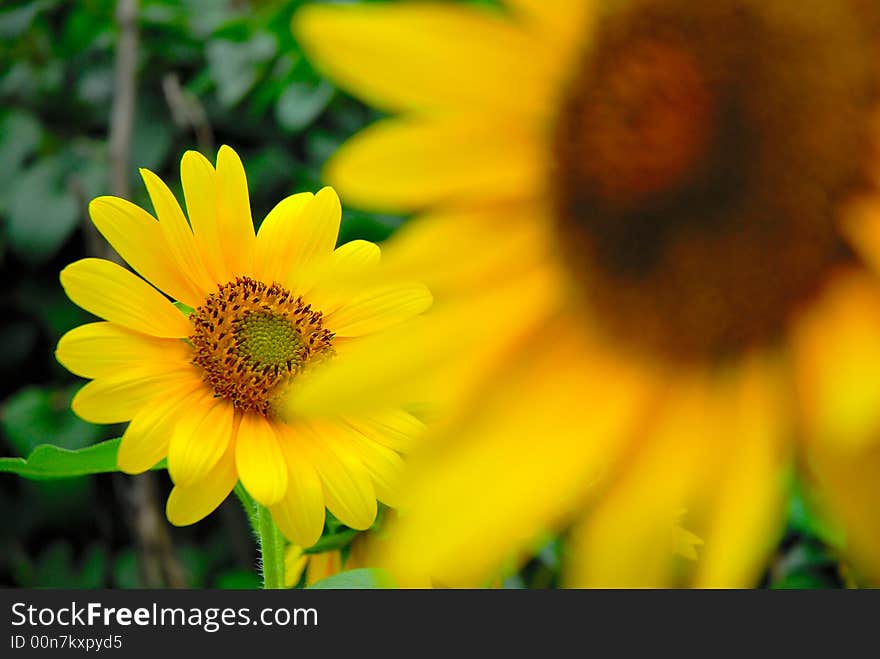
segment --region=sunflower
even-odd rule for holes
[[[294,32],[318,68],[349,91],[390,114],[346,143],[327,165],[325,176],[353,206],[418,214],[386,248],[387,265],[423,276],[438,301],[431,313],[388,344],[401,351],[400,368],[378,370],[389,358],[378,341],[317,377],[290,409],[309,403],[328,410],[395,400],[404,394],[445,392],[446,412],[409,474],[403,513],[385,558],[403,575],[429,574],[448,584],[478,584],[544,530],[568,529],[568,585],[754,585],[779,537],[792,470],[817,487],[817,502],[845,531],[845,550],[866,580],[880,581],[880,199],[877,168],[880,16],[876,3],[865,0],[605,0],[507,0],[501,8],[436,2],[305,7],[294,19]],[[704,544],[681,553],[680,523]]]
[[[403,410],[390,407],[344,418],[284,418],[277,413],[276,398],[324,364],[334,362],[360,341],[424,310],[432,300],[424,285],[405,282],[368,285],[381,255],[377,245],[359,239],[335,248],[341,217],[340,201],[332,188],[289,196],[272,209],[255,234],[244,168],[237,154],[226,145],[219,150],[216,167],[192,150],[183,156],[180,169],[189,220],[168,188],[152,171],[140,170],[158,219],[124,198],[98,197],[88,206],[93,223],[124,260],[143,278],[108,260],[85,258],[66,267],[59,278],[69,298],[79,306],[105,320],[71,329],[57,344],[57,360],[72,372],[90,380],[74,397],[71,408],[86,421],[103,424],[129,422],[118,451],[118,468],[132,474],[146,471],[165,458],[174,487],[167,501],[167,518],[175,525],[188,525],[205,517],[225,499],[239,480],[256,502],[269,508],[280,530],[294,543],[308,548],[322,535],[326,507],[350,528],[365,529],[373,523],[378,499],[393,506],[401,452],[420,429],[420,422]]]

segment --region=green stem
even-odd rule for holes
[[[263,506],[257,505],[257,519],[258,525],[256,530],[260,547],[262,567],[263,589],[285,589],[284,579],[285,563],[285,539],[273,521],[269,510]]]

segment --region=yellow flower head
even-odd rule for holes
[[[420,428],[421,422],[399,408],[387,407],[354,415],[325,418],[286,415],[278,404],[279,397],[322,365],[339,359],[360,341],[425,310],[432,300],[424,285],[375,279],[380,255],[378,246],[360,239],[335,248],[342,213],[337,195],[331,188],[284,198],[266,217],[255,235],[244,168],[235,151],[225,146],[219,150],[216,168],[200,154],[187,151],[180,165],[188,219],[167,186],[152,171],[141,171],[158,219],[124,199],[103,196],[92,201],[89,208],[94,225],[140,277],[111,261],[89,258],[71,264],[61,272],[61,283],[72,301],[105,320],[75,328],[59,340],[56,356],[74,374],[91,379],[76,395],[71,406],[80,417],[95,423],[129,422],[118,452],[119,469],[132,474],[145,471],[165,457],[174,486],[167,505],[167,518],[176,525],[193,524],[217,508],[239,479],[256,502],[269,507],[281,531],[296,544],[310,547],[322,533],[326,507],[351,528],[363,529],[373,524],[378,499],[393,506],[401,453]],[[171,299],[191,309],[186,314]]]
[[[501,9],[431,2],[306,7],[294,18],[294,31],[316,64],[344,87],[392,114],[354,137],[327,163],[326,176],[348,202],[375,209],[421,212],[386,248],[387,264],[425,278],[439,300],[434,316],[391,341],[404,368],[378,370],[388,352],[377,342],[316,378],[300,400],[341,411],[349,400],[374,404],[417,391],[444,391],[451,413],[416,462],[389,559],[403,574],[428,573],[447,583],[479,583],[513,550],[545,530],[572,526],[568,582],[577,585],[753,585],[779,533],[786,491],[784,474],[795,450],[848,532],[847,548],[867,576],[880,581],[880,291],[880,178],[877,174],[880,11],[866,0],[507,0]],[[688,509],[688,526],[704,543],[683,581],[676,556],[677,514]],[[373,373],[369,385],[356,374]]]

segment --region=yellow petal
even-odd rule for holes
[[[236,464],[241,482],[253,498],[262,505],[269,506],[280,501],[284,495],[287,487],[287,468],[275,429],[269,421],[261,415],[253,413],[244,413],[239,427],[236,442]]]
[[[100,317],[128,328],[154,336],[168,338],[182,338],[191,335],[192,328],[187,318],[164,297],[146,282],[117,264],[101,259],[88,258],[77,261],[63,269],[60,276],[62,285],[72,301],[82,308]]]
[[[438,301],[470,294],[474,282],[480,282],[481,288],[501,284],[551,258],[553,246],[552,221],[543,204],[520,203],[508,205],[494,205],[489,209],[445,210],[415,218],[405,223],[384,245],[382,269],[390,277],[424,282]],[[455,255],[450,255],[450,245],[455,245]]]
[[[576,587],[668,587],[676,585],[681,513],[707,480],[717,475],[706,458],[712,454],[706,445],[715,438],[723,409],[719,406],[708,381],[701,377],[688,377],[663,401],[660,415],[649,428],[636,428],[634,445],[630,451],[630,458],[619,466],[620,474],[610,489],[602,492],[596,504],[572,531],[567,569],[567,584]],[[685,518],[685,525],[690,528],[689,519]]]
[[[168,456],[168,471],[175,484],[188,487],[203,479],[215,466],[230,445],[234,432],[234,410],[231,404],[221,400],[210,398],[191,408],[189,414],[176,425],[170,441]]]
[[[811,472],[820,486],[821,499],[828,511],[842,524],[845,531],[845,554],[854,565],[861,582],[874,587],[880,587],[880,485],[880,440],[865,446],[858,452],[842,450],[834,442],[816,438],[807,445],[807,457]]]
[[[548,323],[539,336],[553,337],[551,341],[538,343],[478,393],[480,404],[470,408],[435,437],[427,437],[422,452],[417,452],[408,468],[399,520],[393,529],[384,560],[406,584],[428,575],[449,586],[481,584],[512,556],[529,546],[537,536],[566,522],[611,461],[618,457],[655,385],[639,371],[608,356],[603,348],[583,339],[580,323],[567,319]]]
[[[340,431],[334,438],[340,449],[358,458],[370,475],[377,498],[383,503],[392,507],[397,507],[399,503],[401,475],[404,467],[404,462],[398,454],[377,442],[372,441],[346,424],[339,427]]]
[[[71,407],[78,416],[92,423],[118,423],[130,420],[147,405],[171,395],[182,386],[194,381],[199,382],[202,378],[188,365],[172,369],[161,366],[157,368],[143,366],[132,368],[112,376],[104,377],[88,383],[78,391],[71,402]]]
[[[529,331],[545,322],[549,314],[556,309],[562,288],[555,272],[543,269],[513,278],[503,286],[482,291],[455,304],[448,304],[391,330],[357,340],[341,355],[294,384],[279,403],[279,412],[290,418],[332,414],[355,415],[401,406],[424,400],[447,401],[466,397],[474,382],[486,378],[486,373]]]
[[[218,151],[216,172],[217,210],[219,237],[225,261],[232,273],[251,273],[255,236],[253,221],[251,214],[247,182],[244,167],[237,153],[230,147],[223,145]]]
[[[335,551],[321,552],[310,556],[306,570],[306,585],[310,586],[322,579],[335,575],[342,571],[342,559],[340,551],[336,550]]]
[[[189,413],[189,409],[202,403],[203,399],[209,394],[200,383],[193,381],[168,395],[165,399],[143,408],[133,419],[123,434],[117,456],[117,463],[121,471],[132,474],[142,473],[167,456],[170,439],[178,422]]]
[[[304,436],[312,447],[315,458],[315,468],[321,480],[327,508],[341,521],[349,527],[360,530],[368,528],[374,521],[377,509],[375,493],[368,473],[357,457],[338,446],[335,439],[341,431],[337,425],[331,423],[314,424],[309,427],[310,433]]]
[[[166,516],[174,526],[185,526],[199,521],[215,510],[227,497],[235,485],[237,478],[235,467],[233,446],[231,443],[225,452],[202,480],[187,486],[175,485],[168,499],[166,507]]]
[[[328,186],[318,192],[297,217],[297,222],[289,229],[294,235],[289,245],[289,250],[286,255],[292,267],[288,272],[286,282],[291,290],[301,294],[308,290],[314,285],[316,278],[326,270],[325,266],[332,255],[337,240],[341,217],[341,204],[335,191]]]
[[[292,542],[303,547],[311,547],[320,537],[324,526],[325,516],[325,503],[321,482],[312,463],[314,458],[308,443],[298,437],[297,429],[286,425],[279,425],[279,438],[288,472],[288,484],[284,499],[271,507],[272,517],[284,535]]]
[[[545,100],[554,79],[547,71],[552,61],[545,48],[500,13],[485,9],[448,4],[408,3],[400,5],[384,4],[352,7],[309,6],[300,10],[294,17],[294,32],[314,63],[329,77],[373,105],[392,110],[441,107],[484,108],[496,117],[500,108],[505,114],[538,114],[546,111]]]
[[[168,369],[187,363],[192,359],[191,349],[181,340],[156,338],[132,331],[109,322],[97,322],[83,325],[67,332],[59,341],[55,353],[58,361],[74,374],[88,378],[100,378],[116,375],[123,369],[145,365],[165,365]]]
[[[231,280],[236,274],[228,265],[225,259],[223,244],[221,240],[221,229],[217,214],[217,194],[216,173],[210,162],[200,153],[193,151],[186,151],[181,159],[181,178],[188,215],[202,262],[214,282],[221,284]]]
[[[778,542],[783,526],[783,516],[787,490],[786,468],[790,459],[788,440],[792,432],[791,385],[781,374],[781,366],[770,359],[750,359],[741,369],[737,389],[729,406],[728,422],[719,428],[714,453],[720,476],[711,486],[714,496],[709,506],[707,523],[700,535],[703,543],[693,584],[698,587],[742,588],[755,586]]]
[[[747,357],[735,369],[689,376],[676,384],[651,426],[641,429],[627,461],[621,464],[619,477],[588,512],[573,533],[567,582],[579,587],[669,587],[679,585],[706,587],[754,587],[779,538],[786,491],[787,439],[791,431],[790,388],[775,357]],[[690,540],[687,551],[696,564],[682,562],[682,542]],[[683,531],[680,511],[686,511]],[[692,546],[697,537],[700,548]]]
[[[562,64],[570,57],[586,50],[587,44],[591,41],[596,16],[598,12],[596,0],[554,0],[550,2],[543,0],[504,0],[513,11],[516,18],[523,18],[533,24],[547,40],[547,49],[556,54]]]
[[[168,246],[159,223],[143,209],[123,199],[105,196],[94,199],[89,205],[89,213],[95,226],[126,262],[138,273],[168,295],[191,305],[199,298],[187,275],[188,264],[175,259]]]
[[[257,235],[254,267],[257,278],[265,282],[284,282],[293,265],[290,255],[294,249],[298,249],[297,244],[302,238],[298,229],[303,228],[299,218],[305,208],[313,197],[312,193],[300,193],[285,198],[272,209],[263,221]]]
[[[880,341],[880,287],[872,277],[864,273],[846,272],[830,283],[825,296],[797,321],[794,330],[793,341],[802,414],[808,434],[836,442],[842,448],[858,453],[874,441],[880,431]]]
[[[141,168],[140,172],[149,193],[169,254],[178,265],[187,280],[190,293],[187,298],[176,298],[195,308],[202,304],[206,295],[214,291],[216,283],[208,272],[203,262],[190,227],[174,195],[164,182],[152,172]]]
[[[425,431],[425,424],[413,415],[403,410],[396,409],[385,411],[378,411],[352,417],[344,418],[345,422],[372,441],[377,442],[394,451],[405,454],[412,451],[417,441]]]
[[[342,337],[354,337],[381,331],[389,328],[423,312],[430,307],[433,299],[426,286],[416,283],[390,285],[371,290],[354,298],[326,317],[325,324],[336,335]]]
[[[303,547],[293,544],[288,546],[285,552],[285,587],[290,588],[294,587],[300,580],[307,564],[309,560],[309,555],[304,554]],[[273,519],[275,518],[273,513]]]
[[[324,177],[339,190],[346,203],[373,210],[406,211],[421,209],[445,203],[466,203],[532,199],[541,194],[548,165],[544,149],[545,140],[537,131],[516,123],[510,124],[493,115],[488,117],[414,118],[383,120],[366,129],[344,144],[327,164]]]
[[[335,267],[347,271],[356,271],[369,268],[379,263],[381,252],[379,246],[374,243],[363,240],[353,240],[338,247],[333,253],[333,263]]]
[[[291,283],[300,294],[304,296],[314,308],[321,310],[325,316],[337,310],[353,297],[362,293],[366,286],[386,283],[391,280],[390,276],[386,278],[377,269],[382,254],[378,245],[364,240],[355,240],[341,246],[332,252],[329,257],[296,272]],[[399,281],[403,278],[397,277],[393,281]]]

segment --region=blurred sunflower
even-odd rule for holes
[[[442,304],[393,340],[400,367],[388,370],[388,348],[374,342],[318,376],[290,409],[312,404],[327,410],[385,402],[412,392],[444,391],[451,409],[410,472],[407,501],[386,557],[402,576],[429,573],[445,583],[477,584],[544,529],[569,527],[569,585],[754,585],[780,533],[792,457],[822,488],[820,496],[847,532],[847,549],[867,579],[880,580],[880,289],[880,199],[877,168],[880,10],[869,0],[606,0],[507,0],[505,8],[436,3],[306,7],[294,19],[294,32],[318,67],[348,90],[393,115],[349,140],[327,165],[326,176],[352,205],[391,211],[421,212],[386,249],[387,265],[422,276]],[[682,553],[679,521],[705,544]]]
[[[322,362],[335,360],[358,341],[423,311],[432,301],[424,285],[402,282],[371,287],[357,282],[377,268],[380,248],[366,241],[352,241],[335,249],[341,216],[340,200],[331,188],[293,195],[280,202],[266,217],[255,235],[244,168],[235,151],[225,146],[219,150],[216,167],[192,150],[182,157],[181,174],[189,222],[168,187],[148,169],[141,172],[158,218],[124,199],[100,196],[88,207],[95,226],[141,277],[110,261],[90,258],[75,262],[61,272],[61,283],[73,302],[107,321],[80,326],[60,338],[56,358],[73,373],[92,380],[76,394],[71,406],[80,417],[94,423],[129,422],[117,454],[120,470],[140,474],[165,458],[174,486],[167,503],[167,517],[175,525],[193,524],[217,508],[239,480],[257,502],[268,507],[282,532],[297,545],[312,546],[323,530],[326,505],[338,519],[355,529],[365,529],[374,521],[378,500],[395,505],[394,483],[402,462],[399,453],[420,428],[420,422],[400,409],[387,408],[360,415],[325,419],[280,418],[275,399]]]

